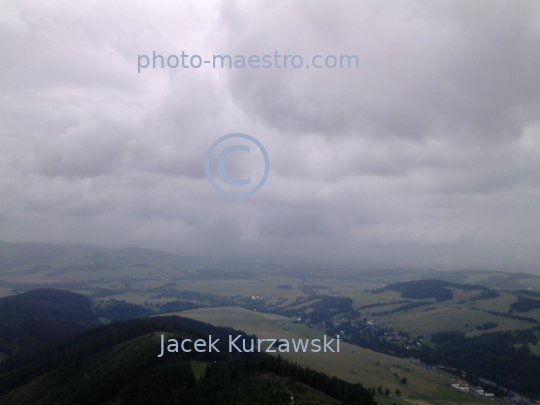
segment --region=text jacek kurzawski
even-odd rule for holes
[[[279,352],[283,353],[290,352],[327,352],[334,353],[340,351],[340,339],[339,335],[334,339],[324,335],[322,339],[250,339],[245,337],[242,340],[242,335],[233,336],[229,334],[228,345],[228,352],[260,352],[275,353]],[[181,340],[173,339],[168,339],[165,344],[165,337],[162,333],[161,338],[161,352],[157,357],[162,357],[165,352],[176,353],[180,351],[185,352],[220,352],[215,345],[221,340],[212,338],[211,334],[207,339],[196,339],[198,340],[186,339]],[[265,348],[261,346],[264,343]]]

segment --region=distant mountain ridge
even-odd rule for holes
[[[39,287],[38,279],[42,284],[44,279],[53,288],[79,289],[91,279],[87,276],[71,278],[61,276],[85,269],[81,266],[101,266],[107,272],[99,274],[102,279],[114,270],[124,271],[121,276],[129,278],[134,268],[146,268],[148,276],[171,275],[185,277],[214,276],[216,271],[229,274],[225,278],[242,278],[250,273],[252,278],[261,273],[292,275],[301,278],[317,277],[322,278],[328,277],[385,284],[400,281],[409,281],[423,279],[438,279],[456,283],[482,285],[490,288],[519,290],[529,288],[540,288],[540,275],[518,272],[510,272],[483,270],[453,270],[438,271],[426,269],[391,268],[367,269],[361,266],[357,267],[350,264],[332,264],[328,266],[314,266],[300,263],[283,266],[275,263],[259,262],[248,263],[240,258],[236,261],[197,257],[193,258],[158,250],[135,246],[129,246],[112,248],[93,245],[73,244],[54,244],[34,242],[22,242],[12,243],[0,241],[0,287],[4,286],[19,292]]]
[[[103,256],[117,255],[121,254],[167,260],[176,260],[189,261],[189,258],[171,253],[158,250],[134,246],[130,246],[115,248],[111,248],[94,245],[74,244],[55,244],[36,242],[19,242],[13,243],[0,241],[0,264],[13,262],[15,258],[17,262],[21,261],[25,261],[29,262],[35,259],[49,258],[75,252],[84,252],[88,254],[96,253]]]

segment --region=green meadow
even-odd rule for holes
[[[436,370],[428,370],[408,361],[368,350],[342,342],[340,353],[280,353],[283,357],[327,374],[336,376],[350,382],[360,382],[366,387],[375,387],[390,388],[392,396],[377,395],[376,400],[382,404],[421,404],[425,403],[436,404],[476,403],[481,404],[489,402],[475,397],[451,391],[449,387],[455,377]],[[303,338],[321,338],[325,332],[302,325],[298,326],[291,323],[291,319],[277,315],[257,312],[235,307],[192,309],[174,314],[195,319],[215,325],[232,327],[250,334],[255,334],[260,338],[294,339]],[[402,392],[401,398],[395,395],[396,388]],[[408,382],[404,385],[400,379],[406,377]]]

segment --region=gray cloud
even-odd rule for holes
[[[538,20],[538,7],[521,1],[521,8],[507,2],[497,2],[487,10],[476,3],[464,4],[452,1],[434,4],[414,2],[397,3],[363,2],[341,2],[341,13],[335,10],[335,4],[289,3],[270,15],[238,6],[234,12],[242,15],[243,25],[233,19],[229,24],[231,41],[228,50],[231,54],[272,53],[277,47],[281,53],[299,53],[295,45],[301,42],[303,56],[358,53],[360,61],[359,70],[271,70],[261,73],[255,70],[234,72],[232,93],[249,111],[262,117],[267,125],[284,130],[291,129],[336,135],[344,132],[378,136],[385,135],[421,139],[438,131],[466,133],[470,136],[482,135],[489,139],[519,135],[522,125],[538,118],[538,95],[540,83],[534,67],[540,62],[539,33],[535,26]],[[295,23],[282,24],[289,19]]]
[[[5,2],[0,17],[0,240],[95,243],[113,245],[137,244],[187,254],[207,254],[288,259],[367,262],[388,266],[415,266],[446,269],[469,268],[540,271],[540,103],[540,7],[536,1],[505,2],[413,1],[386,3],[377,1],[241,2],[231,1],[131,4],[120,2],[41,2],[28,0]],[[229,199],[217,193],[206,181],[203,164],[206,151],[217,138],[232,131],[253,135],[269,150],[271,173],[263,189],[246,199]],[[213,69],[205,65],[199,69],[149,68],[137,73],[137,55],[156,52],[165,56],[184,52],[210,58],[212,54],[300,54],[307,64],[313,55],[357,54],[359,69]],[[228,170],[236,175],[244,167],[240,160],[229,162]]]

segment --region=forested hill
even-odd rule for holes
[[[426,279],[422,280],[395,283],[373,291],[374,293],[390,290],[400,292],[403,298],[424,299],[435,298],[437,302],[449,300],[453,299],[453,294],[450,288],[455,288],[467,291],[480,291],[478,298],[485,298],[498,296],[497,292],[486,287],[477,285],[453,283],[447,281],[435,279]]]
[[[193,405],[234,404],[240,405],[305,404],[311,403],[334,405],[342,404],[361,405],[375,405],[370,391],[359,384],[351,384],[263,353],[230,353],[225,350],[211,352],[167,353],[159,358],[161,333],[174,338],[208,339],[209,334],[226,342],[230,334],[242,334],[229,328],[216,327],[189,319],[173,316],[140,319],[106,325],[85,332],[24,359],[10,359],[0,364],[0,404],[38,404],[42,405],[69,404],[93,405],[98,404],[158,404],[162,405],[184,403]]]
[[[91,301],[85,296],[64,290],[44,289],[38,289],[0,299],[0,351],[9,355],[20,355],[41,348],[77,333],[98,325],[97,319],[93,313]]]

